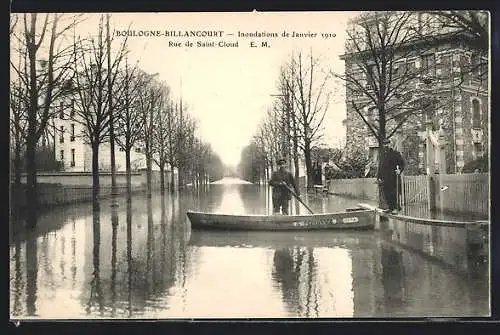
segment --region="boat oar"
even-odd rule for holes
[[[311,214],[315,214],[314,213],[306,203],[292,190],[288,184],[284,183],[284,185],[297,200],[309,210]]]

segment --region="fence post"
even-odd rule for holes
[[[436,207],[436,179],[433,175],[429,174],[428,175],[427,179],[428,183],[428,210],[432,212],[433,211],[435,211]]]

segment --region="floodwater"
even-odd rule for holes
[[[222,232],[192,231],[185,213],[187,209],[229,213],[268,213],[270,201],[266,188],[254,185],[220,183],[207,189],[172,195],[153,194],[152,200],[140,195],[130,198],[118,198],[118,207],[112,207],[109,200],[102,201],[96,206],[85,204],[56,208],[40,216],[35,232],[18,234],[10,238],[10,314],[12,319],[34,318],[49,319],[139,318],[143,319],[238,318],[437,317],[489,316],[489,285],[486,277],[465,275],[423,256],[386,241],[379,232]],[[338,211],[355,206],[359,201],[332,196],[308,195],[304,198],[315,212]],[[300,213],[307,213],[298,203],[291,206]]]

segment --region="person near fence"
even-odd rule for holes
[[[397,213],[401,208],[399,204],[399,197],[401,193],[401,172],[404,170],[405,164],[403,157],[399,152],[391,147],[390,141],[386,140],[382,148],[381,160],[377,176],[378,181],[381,185],[383,194],[388,207],[386,210],[390,212]]]
[[[271,187],[273,187],[272,199],[273,205],[273,214],[279,214],[281,209],[281,214],[288,215],[289,211],[289,202],[291,199],[291,195],[290,188],[293,188],[297,197],[300,193],[297,184],[293,176],[286,168],[286,159],[279,159],[277,162],[278,170],[274,171],[271,176],[269,183]]]

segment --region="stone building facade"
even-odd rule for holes
[[[55,104],[56,112],[50,121],[50,126],[55,129],[54,145],[55,153],[55,159],[62,163],[62,170],[69,172],[88,172],[92,171],[92,151],[91,146],[87,142],[84,135],[84,126],[78,119],[78,113],[75,113],[75,99],[71,96],[66,96],[61,98]],[[110,171],[111,167],[110,143],[101,143],[99,150],[99,169],[102,171]],[[131,150],[131,167],[133,171],[137,171],[146,167],[146,162],[145,155],[135,150]],[[115,161],[116,171],[120,172],[126,170],[125,152],[117,145],[115,145]],[[159,170],[159,168],[153,161],[153,170]]]
[[[438,42],[429,48],[424,42],[415,46],[415,56],[394,60],[394,67],[405,66],[420,72],[432,81],[428,93],[436,99],[432,112],[432,124],[431,137],[440,143],[446,159],[446,173],[460,173],[465,164],[489,152],[489,99],[487,59],[468,45],[467,39],[455,34],[452,38],[432,38]],[[405,121],[403,125],[392,137],[407,163],[406,174],[411,175],[426,174],[426,116],[422,113],[416,112]],[[364,153],[375,159],[378,148],[378,142],[352,105],[353,100],[362,105],[363,100],[369,100],[364,95],[354,96],[349,94],[350,90],[348,82],[346,98],[347,116],[345,123],[346,129],[346,149],[352,153]],[[345,61],[346,75],[354,75],[359,66],[357,58],[347,53],[341,57]],[[416,77],[409,85],[408,91],[418,92],[424,84]],[[365,107],[363,112],[366,119],[370,120],[372,111]]]

